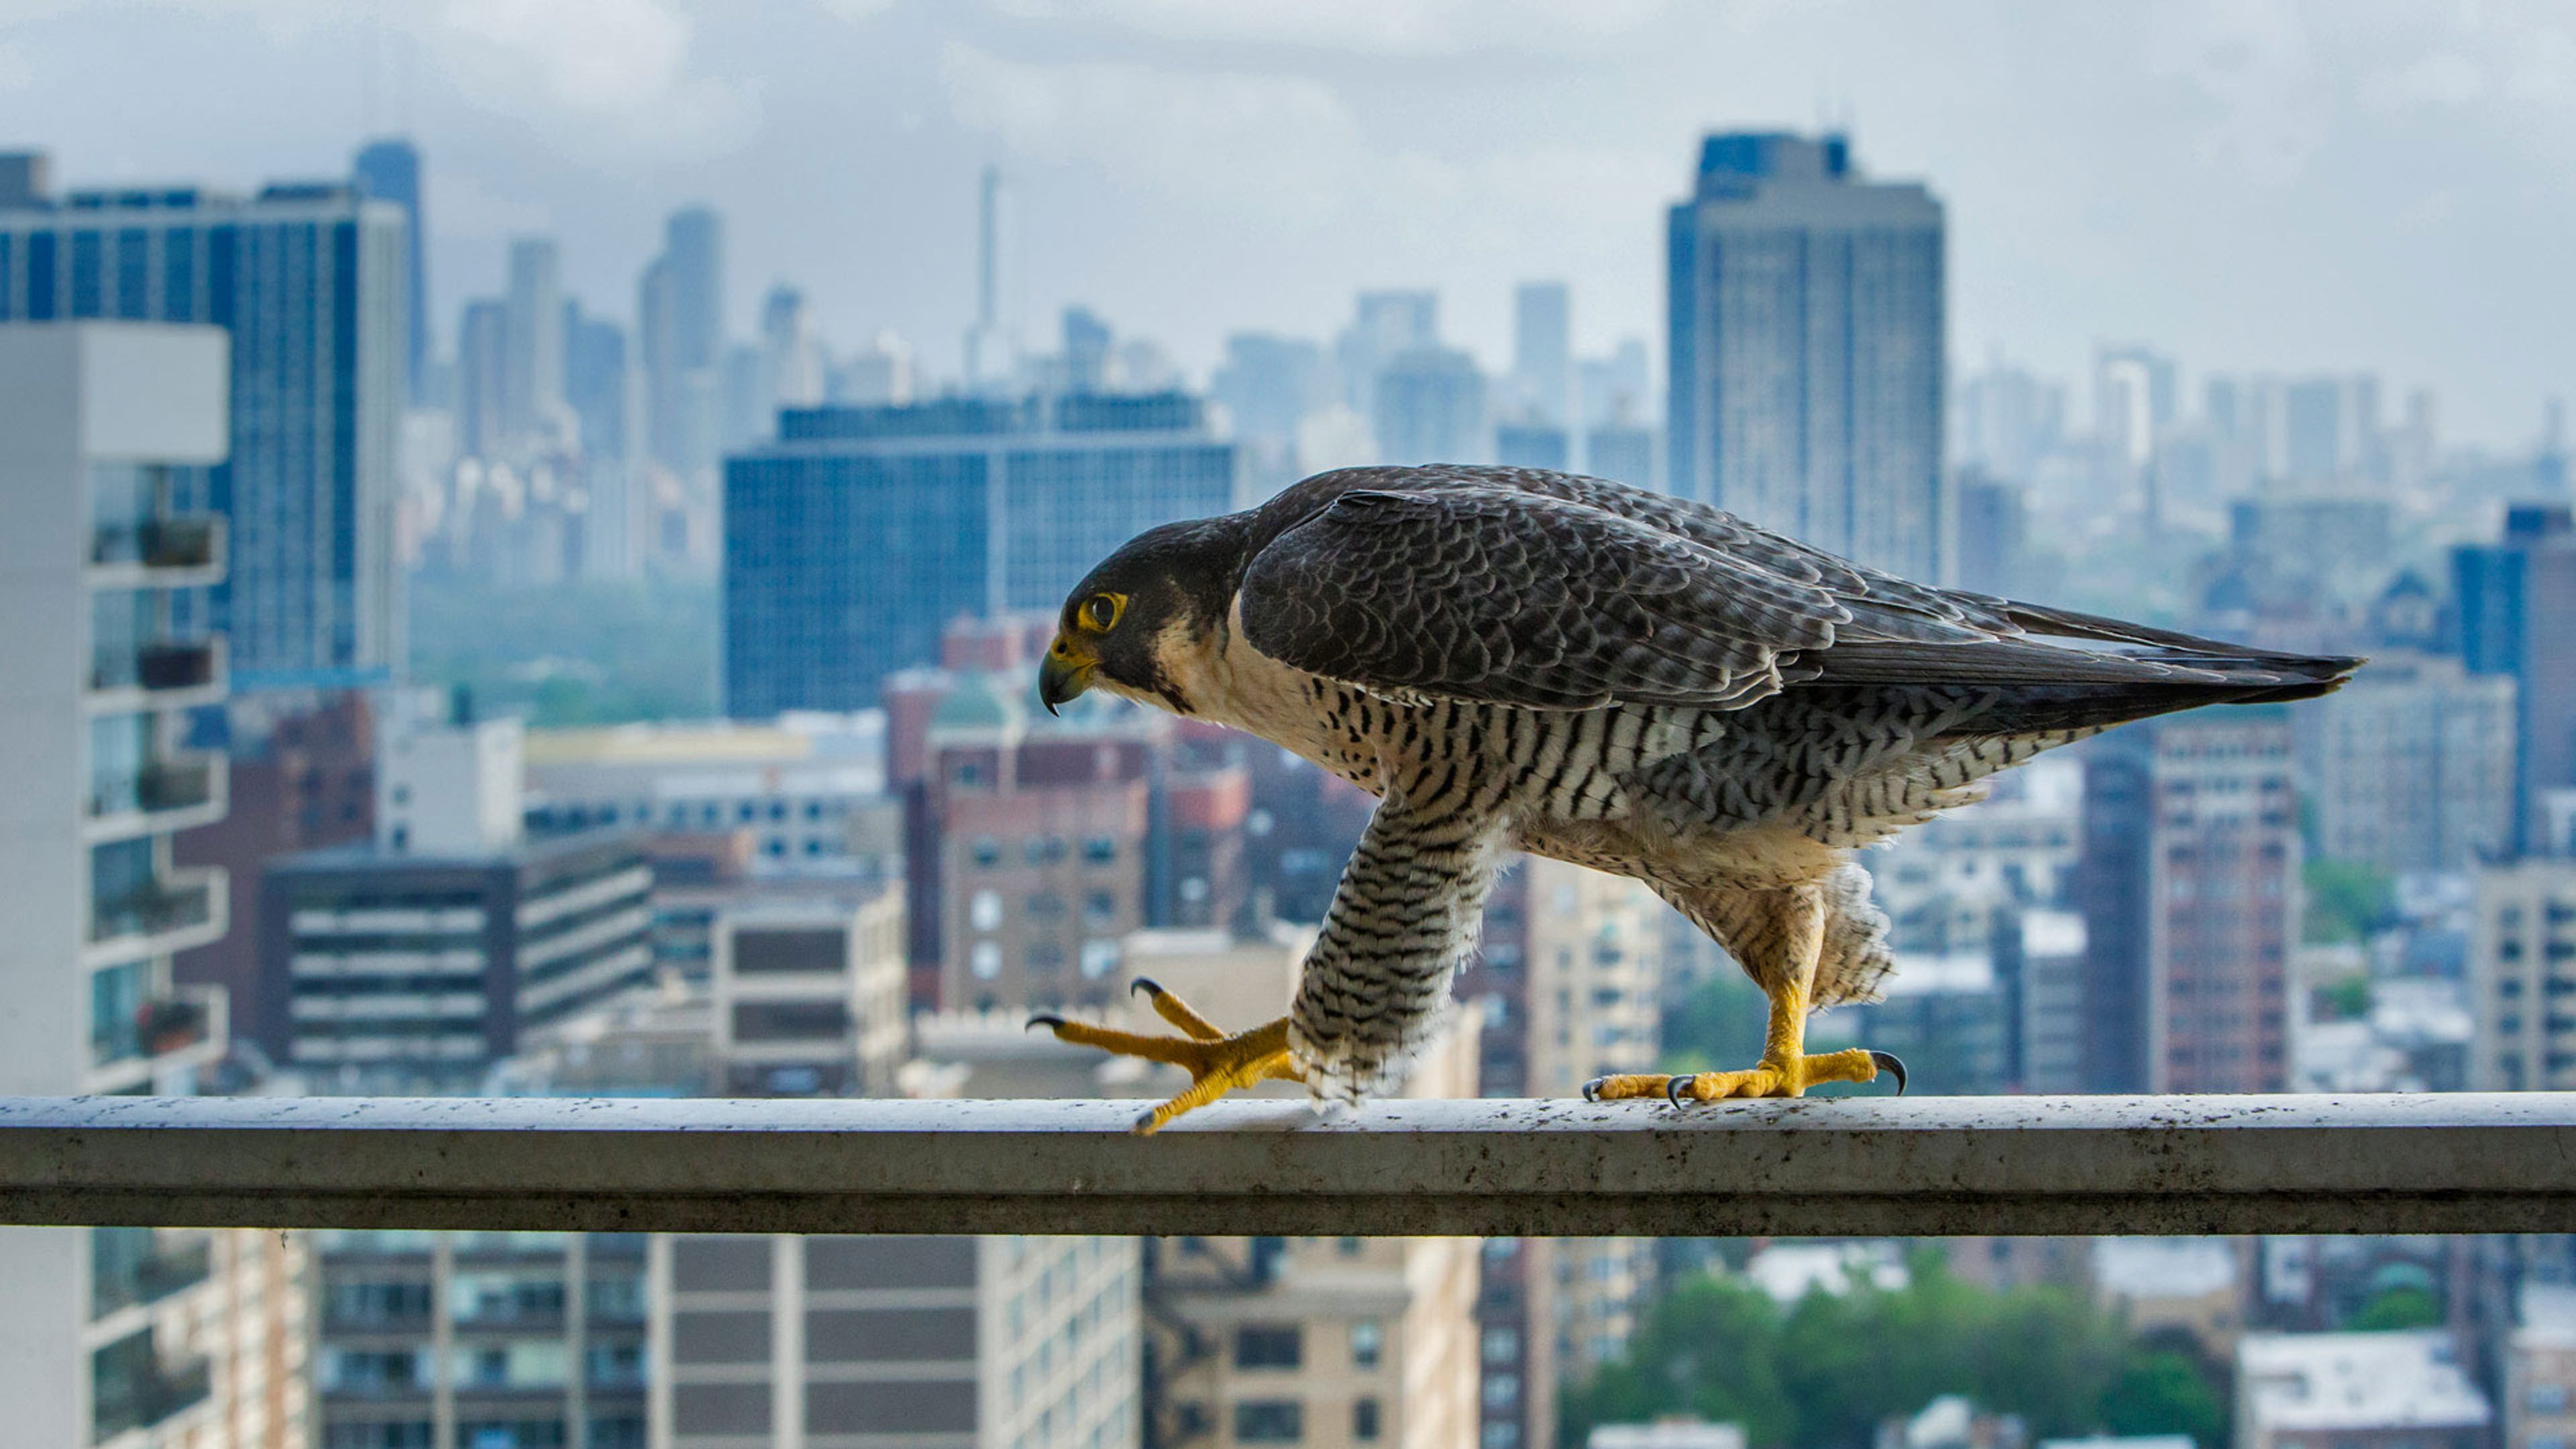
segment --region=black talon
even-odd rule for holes
[[[1066,1024],[1065,1019],[1060,1016],[1048,1013],[1039,1013],[1031,1016],[1024,1026],[1024,1030],[1037,1028],[1043,1026],[1051,1029]]]
[[[1596,1077],[1584,1083],[1581,1089],[1582,1098],[1588,1103],[1597,1103],[1599,1099],[1599,1090],[1608,1077]]]
[[[1158,997],[1164,993],[1164,988],[1152,978],[1140,976],[1133,979],[1130,984],[1131,995],[1140,992],[1152,997]]]
[[[1693,1077],[1686,1075],[1675,1075],[1668,1078],[1664,1094],[1671,1105],[1678,1108],[1684,1105],[1679,1094],[1683,1085],[1693,1081]]]
[[[1908,1075],[1907,1070],[1901,1059],[1890,1053],[1871,1049],[1869,1056],[1878,1069],[1893,1076],[1896,1083],[1896,1095],[1903,1095],[1907,1087]]]

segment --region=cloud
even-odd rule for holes
[[[2377,110],[2401,112],[2421,108],[2458,108],[2478,100],[2487,90],[2485,74],[2477,63],[2456,52],[2443,52],[2424,56],[2398,69],[2381,71],[2365,78],[2357,89],[2363,104]]]
[[[553,0],[531,5],[519,0],[446,0],[436,7],[411,10],[405,22],[436,64],[476,101],[506,111],[521,110],[531,97],[586,123],[613,140],[711,152],[743,139],[757,119],[757,102],[748,88],[691,72],[692,19],[666,0]]]
[[[2195,150],[2205,162],[2232,166],[2259,185],[2283,186],[2295,179],[2332,132],[2333,99],[2319,82],[2311,42],[2298,10],[2279,0],[2198,0],[2198,4],[2160,9],[2149,32],[2148,63],[2151,69],[2181,80],[2199,93],[2207,119],[2195,139]]]
[[[1095,163],[1116,183],[1204,200],[1278,219],[1313,219],[1339,209],[1352,171],[1368,149],[1356,121],[1328,85],[1306,78],[1227,72],[1174,72],[1121,62],[1036,63],[1013,60],[952,41],[944,50],[940,70],[954,117],[965,127],[997,136],[1017,155],[1047,164]]]
[[[1105,23],[1138,33],[1176,40],[1284,46],[1385,56],[1443,56],[1486,50],[1558,52],[1569,46],[1586,47],[1628,34],[1659,19],[1672,8],[1669,0],[1589,0],[1573,5],[1550,0],[1277,0],[1273,3],[1217,4],[1187,0],[996,0],[996,9],[1019,19]]]

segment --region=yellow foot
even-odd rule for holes
[[[1235,1090],[1267,1079],[1305,1080],[1290,1062],[1286,1046],[1287,1018],[1248,1031],[1228,1036],[1150,978],[1137,978],[1130,990],[1144,993],[1155,1012],[1186,1035],[1178,1037],[1153,1036],[1106,1029],[1044,1013],[1032,1017],[1029,1026],[1047,1026],[1060,1040],[1098,1047],[1114,1054],[1176,1065],[1190,1072],[1191,1086],[1137,1118],[1132,1130],[1141,1135],[1152,1133],[1175,1118]]]
[[[1686,1100],[1801,1096],[1807,1088],[1827,1082],[1869,1082],[1883,1071],[1894,1078],[1899,1096],[1906,1090],[1907,1074],[1901,1059],[1882,1051],[1851,1049],[1824,1054],[1768,1059],[1751,1070],[1672,1076],[1651,1074],[1606,1076],[1587,1082],[1582,1092],[1587,1102],[1662,1096],[1678,1107]]]

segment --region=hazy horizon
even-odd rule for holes
[[[2437,388],[2446,438],[2521,448],[2576,368],[2564,253],[2576,209],[2576,12],[2515,0],[2440,14],[2399,3],[2183,5],[2131,11],[1990,1],[1956,6],[1338,1],[1225,10],[1181,0],[1008,0],[940,7],[909,0],[813,0],[737,8],[659,0],[335,4],[330,0],[0,0],[0,88],[14,115],[0,146],[51,152],[59,186],[175,180],[247,187],[272,178],[338,174],[370,135],[408,133],[426,156],[432,316],[444,349],[462,301],[497,289],[509,234],[559,236],[568,288],[591,309],[631,322],[635,281],[672,207],[703,200],[726,214],[731,329],[747,336],[759,295],[780,279],[803,287],[836,348],[891,325],[937,374],[953,371],[969,309],[975,173],[998,163],[1015,185],[1018,331],[1042,351],[1065,304],[1089,304],[1121,332],[1156,337],[1201,376],[1232,330],[1331,336],[1360,287],[1437,287],[1447,334],[1494,366],[1507,360],[1511,285],[1535,277],[1570,281],[1583,348],[1641,335],[1662,365],[1662,224],[1707,129],[1847,127],[1868,173],[1927,180],[1949,209],[1952,357],[1971,369],[1996,352],[2078,382],[2095,339],[2141,340],[2178,358],[2193,392],[2207,371],[2379,371],[2392,415],[2412,386]]]

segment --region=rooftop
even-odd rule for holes
[[[525,737],[524,758],[529,765],[695,765],[797,761],[871,755],[882,751],[885,722],[881,711],[864,711],[852,714],[790,714],[769,725],[722,721],[629,724],[606,728],[529,731]]]
[[[2493,1420],[2493,1408],[2457,1361],[2450,1335],[2442,1329],[2401,1332],[2249,1335],[2239,1343],[2238,1362],[2242,1397],[2255,1424],[2269,1431],[2326,1431],[2484,1426]]]
[[[2093,1245],[2093,1277],[2102,1292],[2127,1299],[2161,1299],[2194,1298],[2234,1291],[2238,1276],[2237,1254],[2228,1239],[2204,1237],[2162,1238],[2121,1237],[2098,1239]]]

